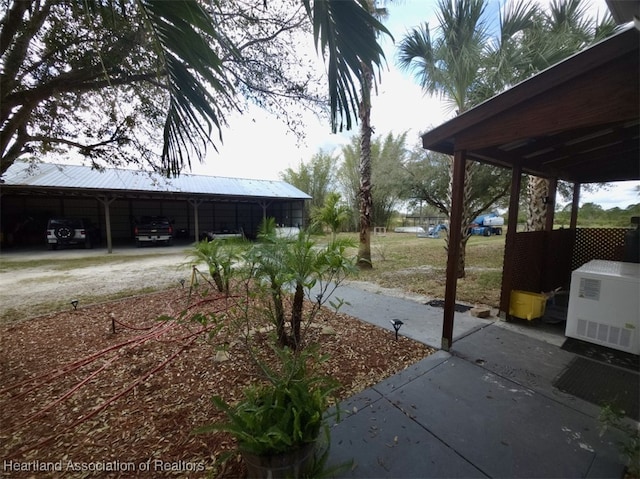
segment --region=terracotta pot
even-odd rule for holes
[[[313,464],[314,457],[315,443],[310,443],[292,450],[288,452],[276,455],[266,455],[260,456],[244,452],[241,453],[248,471],[248,478],[255,479],[298,478],[302,477],[303,473]]]

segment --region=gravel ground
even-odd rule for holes
[[[84,304],[110,299],[161,290],[180,285],[182,279],[188,287],[192,272],[188,256],[190,244],[184,243],[166,247],[114,247],[113,253],[109,254],[106,249],[69,249],[54,251],[43,250],[16,250],[0,251],[0,322],[11,322],[71,308],[70,301],[75,298]],[[429,298],[393,288],[384,288],[372,283],[357,281],[346,281],[350,285],[369,291],[373,291],[425,303]],[[70,267],[60,260],[96,259],[103,262],[105,257],[110,261],[105,264]],[[202,265],[199,270],[208,275],[206,266]]]
[[[38,250],[28,251],[9,250],[0,254],[0,318],[6,321],[26,318],[41,314],[47,309],[67,308],[72,298],[80,300],[101,297],[112,297],[124,291],[130,292],[159,290],[178,284],[180,279],[185,279],[188,283],[191,273],[186,252],[189,246],[177,245],[170,247],[116,248],[110,255],[105,249],[84,250],[74,249],[55,251]],[[65,268],[60,259],[75,259],[96,257],[109,256],[110,263],[83,267]]]

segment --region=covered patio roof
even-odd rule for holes
[[[561,62],[422,135],[422,144],[425,149],[453,155],[453,186],[442,345],[445,350],[451,347],[457,280],[457,265],[462,228],[462,192],[464,185],[464,163],[470,160],[512,169],[512,184],[507,237],[507,251],[510,239],[515,232],[521,177],[523,173],[550,179],[554,185],[557,180],[566,180],[575,184],[632,180],[640,180],[640,131],[639,32],[634,28],[629,28]]]
[[[538,74],[497,96],[422,135],[423,148],[452,155],[457,151],[465,150],[467,159],[510,168],[520,165],[523,173],[581,183],[640,180],[639,97],[639,35],[637,30],[630,28],[593,46]]]

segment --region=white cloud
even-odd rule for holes
[[[235,115],[230,119],[228,128],[223,131],[223,145],[219,146],[219,153],[210,152],[204,165],[192,165],[192,172],[196,174],[264,179],[278,179],[279,173],[290,167],[296,167],[300,161],[308,161],[320,148],[331,151],[349,142],[351,136],[358,133],[358,125],[351,131],[331,135],[329,121],[321,122],[314,114],[306,114],[306,138],[301,142],[277,118],[253,106],[243,116]],[[442,102],[432,97],[423,95],[420,87],[396,71],[384,72],[378,95],[372,99],[372,124],[376,134],[385,135],[390,132],[397,134],[408,131],[408,140],[418,142],[419,133],[446,120]]]
[[[600,205],[605,210],[617,207],[625,209],[627,206],[640,203],[640,181],[628,181],[622,182],[609,183],[606,187],[593,192],[582,192],[580,195],[580,205],[587,203],[594,203]]]

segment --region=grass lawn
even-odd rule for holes
[[[444,239],[419,238],[413,233],[392,233],[372,236],[371,242],[373,270],[359,272],[357,279],[375,283],[385,287],[399,288],[411,292],[436,298],[444,298],[447,254]],[[505,236],[484,237],[480,236],[472,236],[467,243],[466,254],[466,278],[458,280],[457,299],[464,302],[484,304],[495,307],[499,306]],[[357,234],[345,234],[357,242]]]

